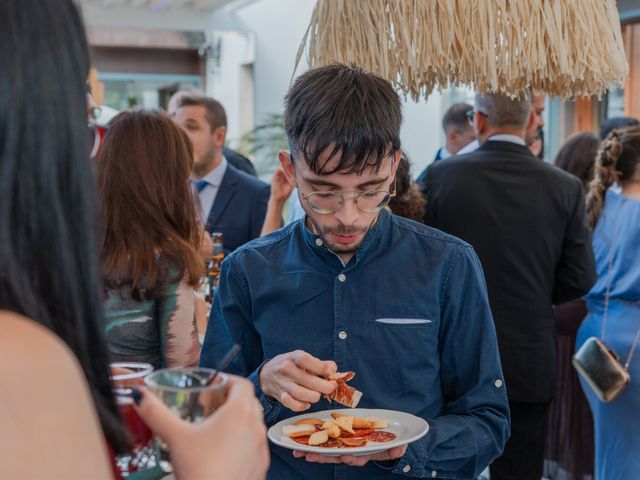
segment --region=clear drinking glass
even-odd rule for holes
[[[212,377],[216,374],[216,370],[204,368],[180,368],[158,370],[145,377],[145,385],[180,417],[191,422],[200,422],[216,410],[224,402],[227,377],[224,373],[218,374],[212,385],[207,385]],[[172,472],[168,445],[156,436],[157,458],[158,465],[166,472]]]
[[[136,412],[132,395],[133,388],[144,385],[144,377],[153,371],[153,366],[147,363],[139,362],[115,362],[110,364],[113,392],[123,419],[125,423],[132,442],[132,451],[116,457],[116,465],[120,472],[122,477],[126,478],[132,473],[149,468],[154,467],[156,464],[152,433]]]

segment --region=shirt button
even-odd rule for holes
[[[498,379],[497,379],[494,384],[496,388],[500,388],[503,384],[502,380]]]
[[[437,470],[436,472],[435,470],[431,472],[431,475],[434,479],[437,475]]]
[[[411,468],[411,466],[409,465],[405,465],[402,470],[405,474],[406,473],[410,472]]]
[[[323,243],[322,239],[318,238],[315,241],[316,245],[318,246],[322,246],[323,244]]]
[[[346,331],[340,331],[338,335],[341,340],[345,340],[347,337],[348,336]]]
[[[344,283],[346,280],[346,275],[342,273],[338,275],[338,279],[339,281]]]

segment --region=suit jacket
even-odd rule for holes
[[[257,174],[253,164],[250,160],[243,155],[236,151],[226,147],[223,148],[223,154],[229,163],[239,170],[247,173],[257,178]]]
[[[270,191],[269,185],[243,172],[228,164],[227,169],[223,178],[208,216],[206,230],[211,233],[220,231],[223,235],[223,246],[225,253],[229,253],[250,240],[259,237],[264,222]]]
[[[430,164],[420,173],[416,179],[417,184],[423,184],[427,176],[429,167],[442,159],[442,151],[444,147],[440,147],[442,148],[439,148],[431,164]]]
[[[432,165],[423,188],[427,198],[426,223],[467,241],[474,247],[483,265],[510,400],[528,402],[548,402],[553,396],[555,385],[555,337],[552,306],[584,295],[595,281],[595,270],[589,230],[586,221],[584,192],[580,180],[534,157],[527,147],[504,141],[487,141],[476,151]]]

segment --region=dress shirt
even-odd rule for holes
[[[461,155],[469,153],[474,151],[480,147],[479,140],[475,139],[468,144],[458,151],[456,155]]]
[[[454,155],[445,147],[447,146],[442,146],[439,152],[439,156],[438,160],[444,160]]]
[[[215,200],[219,188],[227,169],[228,162],[226,158],[223,156],[220,164],[205,176],[199,179],[207,182],[207,184],[199,193],[195,186],[197,179],[192,179],[192,183],[194,188],[194,192],[197,193],[199,200],[201,217],[205,224]]]
[[[508,142],[525,146],[526,144],[522,138],[515,135],[509,134],[497,134],[488,138],[487,141],[501,141]]]
[[[291,451],[271,444],[272,462],[268,478],[282,480],[374,480],[399,478],[475,478],[503,449],[509,430],[509,413],[495,333],[480,263],[472,248],[461,240],[383,210],[352,259],[345,265],[301,219],[280,230],[242,246],[225,259],[201,355],[201,366],[215,366],[234,342],[242,345],[242,353],[230,368],[230,372],[248,376],[254,383],[268,426],[296,414],[262,392],[258,372],[265,361],[299,348],[322,360],[335,360],[340,371],[354,371],[358,375],[349,383],[364,393],[358,407],[392,409],[411,413],[427,420],[431,428],[425,437],[409,445],[406,454],[394,464],[370,462],[363,467],[310,463],[292,456]],[[311,407],[309,412],[342,407],[323,398]]]

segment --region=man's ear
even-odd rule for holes
[[[218,146],[224,147],[224,145],[226,137],[226,133],[227,131],[226,127],[221,126],[217,128],[216,128],[213,133],[214,141],[215,145]]]
[[[487,125],[486,118],[478,112],[474,112],[474,120],[473,124],[476,135],[477,136],[482,134],[486,129]]]
[[[398,150],[394,155],[394,156],[390,178],[394,178],[399,165],[400,160],[403,154],[403,153],[402,149],[398,149]]]
[[[535,128],[537,129],[538,119],[538,117],[536,111],[532,108],[531,107],[530,115],[527,123],[526,130],[527,131],[529,131]]]
[[[288,183],[294,187],[297,187],[297,184],[295,176],[295,168],[294,163],[292,157],[290,153],[284,150],[280,150],[278,153],[278,156],[280,163],[281,168],[285,175],[287,179]]]

